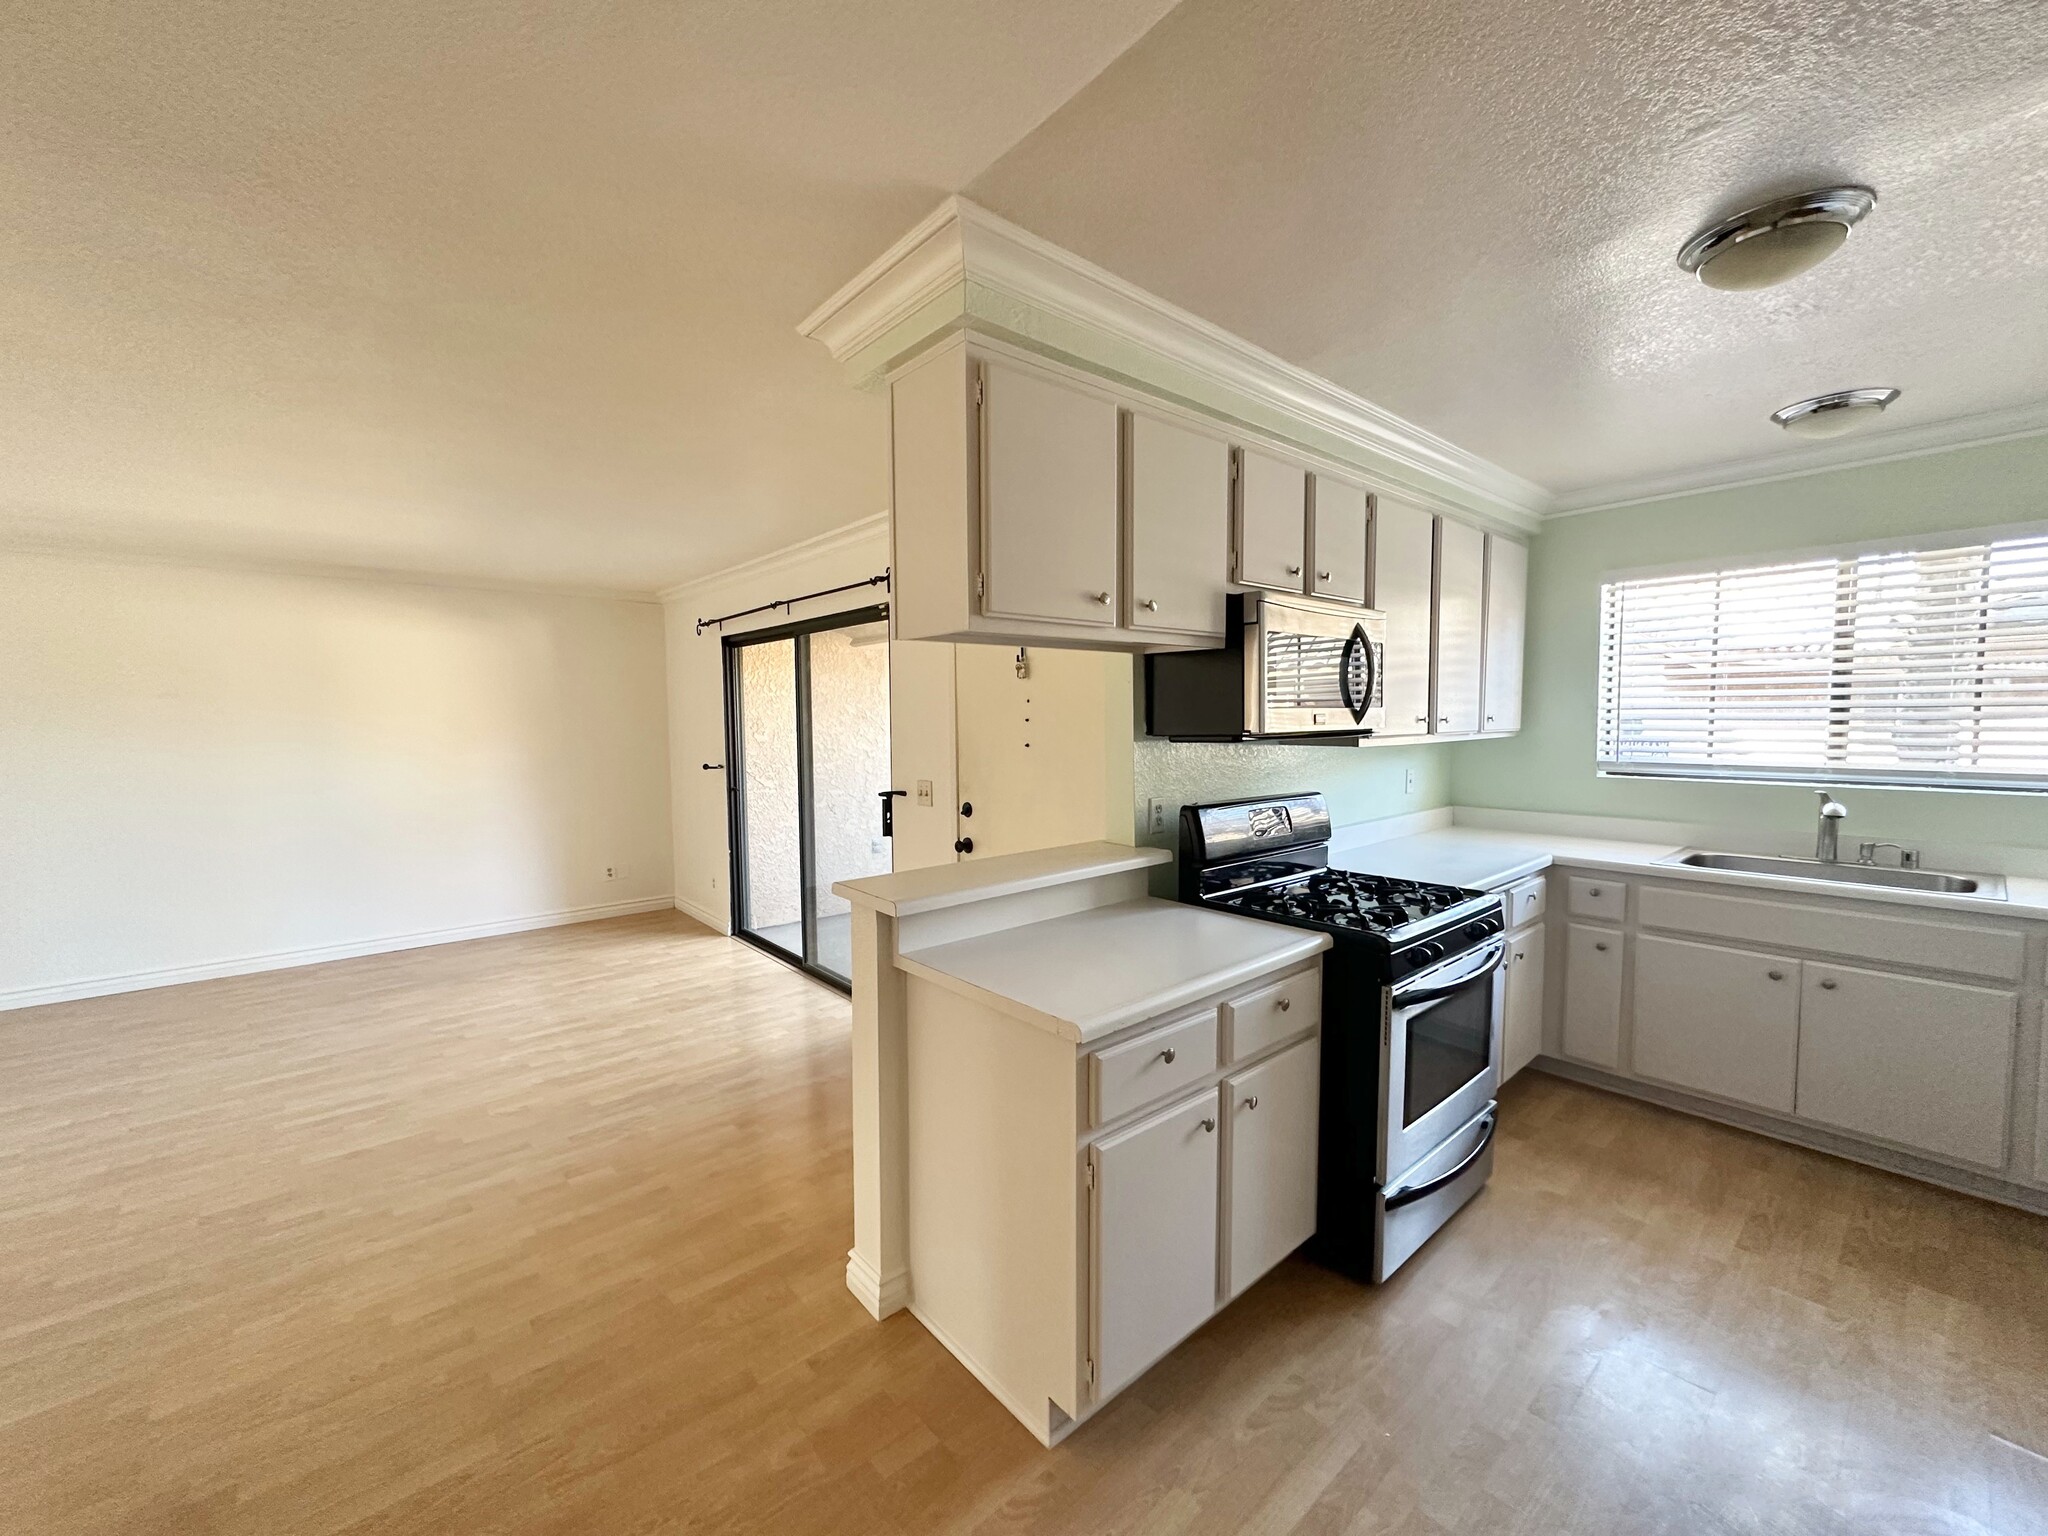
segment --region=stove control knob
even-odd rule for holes
[[[1442,958],[1446,951],[1442,944],[1434,942],[1425,942],[1416,946],[1413,953],[1417,960],[1424,963],[1432,963]]]

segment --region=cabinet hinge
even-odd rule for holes
[[[1096,1168],[1091,1160],[1085,1165],[1085,1186],[1092,1191],[1096,1186]]]
[[[974,388],[974,403],[979,408],[984,402],[984,395],[985,381],[983,376],[977,372]]]
[[[976,597],[980,599],[985,593],[985,572],[977,572],[975,590]]]
[[[1085,1363],[1086,1381],[1088,1386],[1093,1387],[1096,1383],[1096,1365],[1092,1358],[1088,1358]]]

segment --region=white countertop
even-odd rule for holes
[[[1207,910],[1172,901],[1148,899],[1100,907],[897,955],[900,968],[949,991],[1082,1044],[1321,953],[1331,942],[1323,933]]]
[[[1333,849],[1332,863],[1343,868],[1482,889],[1495,889],[1558,864],[1622,874],[1650,875],[1708,884],[2026,919],[2048,918],[2048,879],[2006,875],[2007,898],[1865,886],[1840,882],[1680,866],[1672,861],[1687,849],[1680,845],[1622,841],[1533,832],[1454,827],[1373,843],[1349,843]]]
[[[1168,850],[1102,842],[1091,842],[943,865],[836,883],[831,891],[854,904],[899,917],[1157,865],[1172,860]]]

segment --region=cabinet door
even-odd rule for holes
[[[1225,442],[1174,422],[1135,411],[1129,416],[1126,462],[1128,502],[1126,582],[1127,625],[1132,629],[1223,636],[1230,514],[1229,448]]]
[[[1437,731],[1462,735],[1476,732],[1480,727],[1486,536],[1481,531],[1447,519],[1440,519],[1437,577],[1435,672]]]
[[[1509,1079],[1542,1051],[1545,964],[1545,931],[1540,925],[1512,933],[1504,963],[1504,1007],[1502,1081]]]
[[[1267,453],[1246,449],[1240,451],[1237,532],[1237,577],[1241,584],[1299,593],[1305,590],[1307,472],[1303,467]]]
[[[1316,1219],[1320,1041],[1309,1038],[1255,1068],[1225,1079],[1225,1101],[1228,1119],[1229,1227],[1225,1299],[1234,1297],[1314,1235]]]
[[[1115,401],[1034,370],[992,359],[983,362],[982,453],[984,615],[1114,627],[1117,583],[1119,473],[1118,466],[1119,413]]]
[[[1670,938],[1637,936],[1634,949],[1635,982],[1632,1012],[1632,1069],[1638,1075],[1778,1112],[1792,1112],[1798,1053],[1800,965],[1797,961]]]
[[[1618,1067],[1622,980],[1622,934],[1617,930],[1573,922],[1567,932],[1567,969],[1562,1026],[1562,1050],[1571,1058],[1607,1068]]]
[[[1310,524],[1310,592],[1317,596],[1364,604],[1367,584],[1367,551],[1371,506],[1371,495],[1357,485],[1317,474],[1313,481]]]
[[[1432,514],[1380,494],[1373,522],[1373,583],[1369,603],[1387,617],[1384,693],[1388,721],[1380,735],[1390,737],[1425,735],[1431,730],[1431,685],[1433,618],[1433,581],[1436,519]]]
[[[1520,728],[1527,612],[1527,546],[1490,534],[1486,539],[1486,585],[1482,731],[1511,732]]]
[[[1910,977],[1812,961],[1804,967],[1798,1061],[1797,1114],[1944,1158],[2000,1169],[2006,1161],[2017,1001],[2011,992]]]
[[[1212,1089],[1097,1144],[1092,1150],[1095,1168],[1095,1328],[1096,1398],[1105,1398],[1122,1388],[1211,1316],[1216,1308],[1219,1178],[1219,1095]]]

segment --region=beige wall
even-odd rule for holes
[[[521,592],[32,555],[0,555],[0,1005],[16,1006],[667,904],[671,893],[660,610],[652,604]]]

